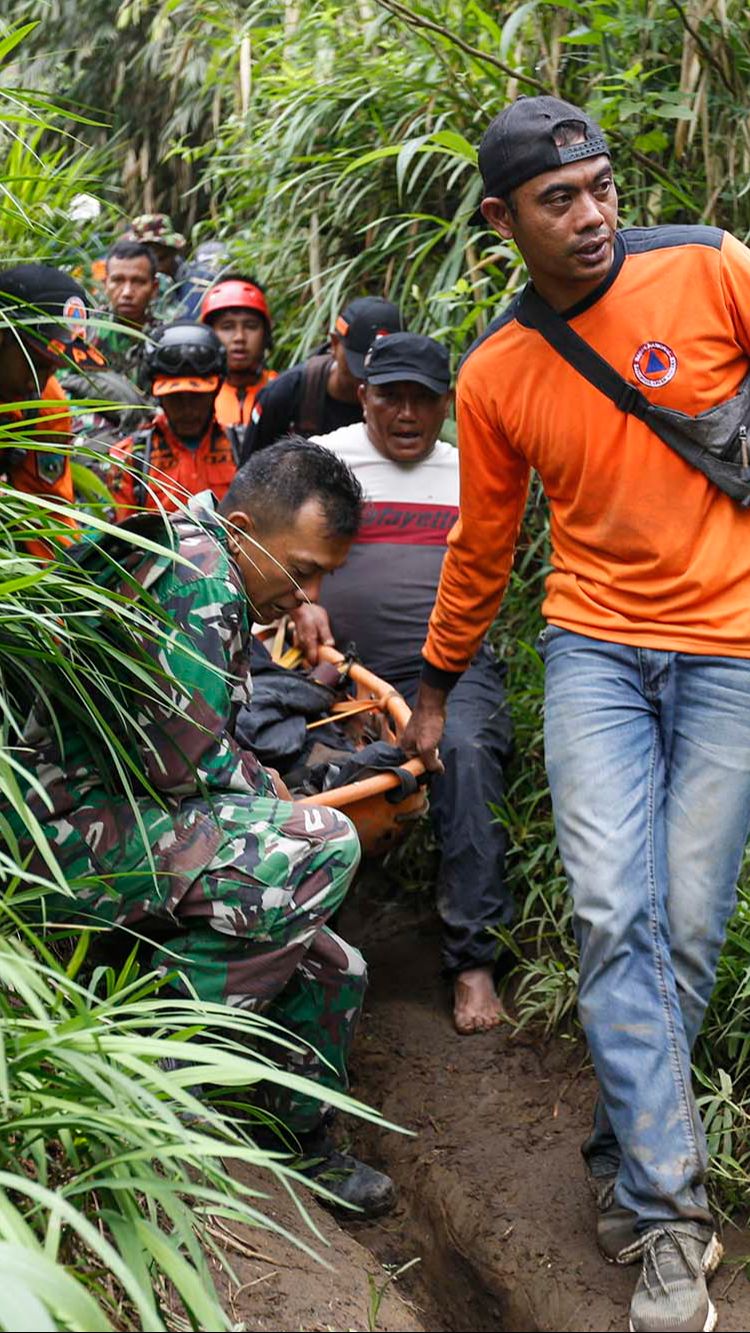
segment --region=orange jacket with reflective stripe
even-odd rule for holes
[[[217,421],[213,420],[195,448],[191,448],[177,437],[171,428],[164,412],[160,410],[143,430],[118,442],[110,452],[111,464],[105,480],[115,500],[116,519],[119,523],[137,508],[156,509],[161,505],[168,511],[175,510],[191,496],[208,489],[220,500],[224,497],[237,470],[237,460],[233,446]]]
[[[225,380],[216,399],[214,411],[217,419],[222,426],[248,425],[257,394],[272,380],[277,378],[277,371],[263,370],[259,379],[255,384],[244,386],[235,386]]]

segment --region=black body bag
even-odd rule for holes
[[[558,353],[622,412],[631,414],[644,423],[687,462],[699,470],[743,508],[750,506],[750,445],[748,439],[750,424],[750,371],[743,379],[736,394],[725,402],[694,416],[653,404],[635,386],[630,384],[582,338],[529,286],[523,295],[517,317],[524,326],[535,328]]]

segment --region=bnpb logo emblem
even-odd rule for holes
[[[71,337],[86,338],[87,310],[85,304],[79,296],[71,295],[65,302],[62,313],[64,319],[68,325]]]
[[[660,341],[649,341],[642,344],[635,353],[633,360],[633,370],[638,380],[647,387],[654,388],[662,387],[673,379],[677,368],[677,357],[670,347]]]

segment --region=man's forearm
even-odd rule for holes
[[[438,745],[443,732],[445,721],[447,690],[430,684],[423,679],[420,683],[413,713],[401,739],[401,743],[406,753],[417,755],[421,758],[427,770],[431,772],[441,772],[443,768],[438,751]]]

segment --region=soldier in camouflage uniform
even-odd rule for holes
[[[51,810],[32,790],[27,798],[77,891],[77,910],[87,919],[132,928],[152,942],[152,960],[183,993],[241,1008],[263,1011],[309,1045],[291,1057],[293,1068],[329,1088],[345,1089],[347,1054],[367,983],[364,959],[325,924],[345,897],[359,860],[358,838],[347,817],[332,809],[294,805],[282,783],[233,739],[235,714],[252,696],[247,656],[251,619],[267,622],[318,591],[322,575],[343,563],[359,520],[362,495],[357,482],[335,455],[297,439],[266,450],[239,472],[218,512],[208,491],[191,502],[191,511],[166,523],[187,566],[167,554],[125,557],[137,582],[169,618],[169,628],[142,635],[143,646],[158,669],[158,697],[135,718],[132,736],[122,738],[147,781],[133,803],[107,777],[79,729],[58,715],[57,735],[42,712],[35,715],[26,736],[34,757],[26,763],[51,800]],[[283,1105],[276,1092],[276,1109],[303,1147],[337,1169],[334,1192],[374,1214],[391,1206],[393,1191],[389,1178],[335,1152],[321,1132],[322,1102],[294,1092]],[[70,917],[70,900],[60,900],[60,913]],[[146,794],[146,783],[162,797]]]
[[[123,238],[147,244],[155,259],[159,284],[159,295],[155,309],[155,316],[159,322],[166,323],[181,319],[198,319],[202,300],[209,287],[216,281],[217,272],[216,263],[186,260],[185,255],[187,245],[186,238],[176,230],[169,215],[161,213],[143,214],[133,220]]]
[[[152,334],[156,324],[154,305],[160,291],[155,260],[150,247],[139,242],[120,239],[110,249],[106,258],[104,285],[107,307],[103,312],[102,324],[97,333],[97,344],[105,354],[109,369],[130,378],[137,385],[140,381],[140,370],[147,337]],[[117,327],[103,327],[110,323]]]

